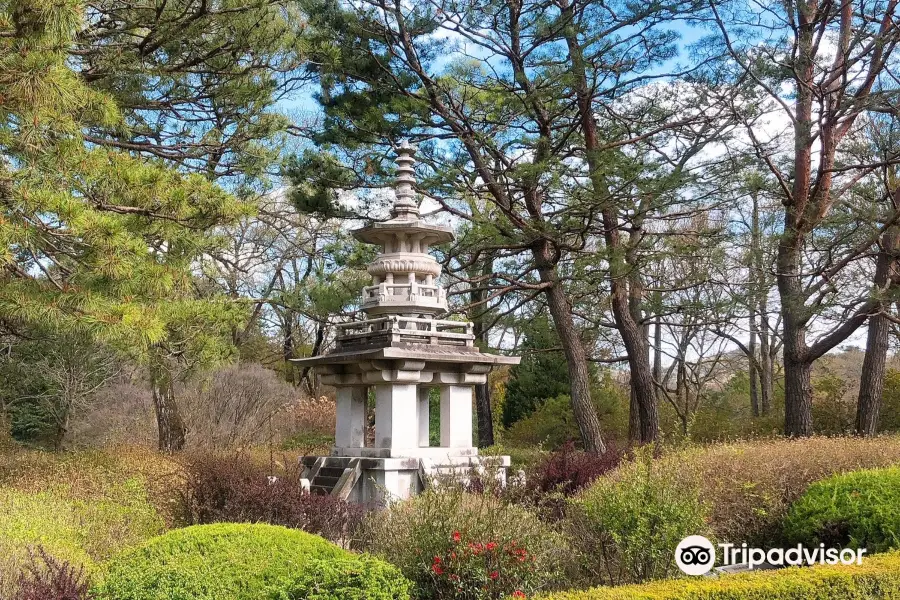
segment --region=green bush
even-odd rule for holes
[[[409,600],[410,583],[396,567],[370,556],[362,555],[349,557],[310,560],[299,574],[277,585],[278,589],[270,593],[270,600]]]
[[[702,578],[660,582],[641,585],[573,591],[548,596],[543,600],[838,600],[893,600],[900,597],[900,555],[894,553],[873,558],[868,558],[859,566],[818,566],[810,568],[795,568],[721,577],[717,579]]]
[[[196,526],[170,531],[116,557],[106,565],[94,590],[96,600],[256,600],[268,594],[276,594],[279,584],[284,584],[303,571],[312,559],[350,559],[352,555],[319,537],[308,533],[277,526],[257,524],[216,524]]]
[[[679,478],[678,473],[665,468],[647,452],[640,452],[634,460],[598,480],[573,500],[569,513],[571,537],[579,549],[586,580],[614,585],[644,581],[671,576],[676,568],[671,554],[680,540],[689,535],[706,533],[705,508],[696,485],[691,480]]]
[[[529,415],[514,423],[502,435],[504,443],[515,446],[526,447],[541,446],[549,450],[555,450],[572,441],[580,444],[581,437],[571,404],[570,395],[562,394],[542,401]],[[605,372],[592,384],[591,395],[593,404],[604,426],[604,434],[611,440],[623,439],[627,433],[627,407],[629,402],[627,392],[613,380],[609,373]]]
[[[812,404],[812,416],[816,434],[824,435],[842,435],[850,433],[855,429],[856,396],[848,394],[849,384],[835,373],[826,372],[814,378],[812,382],[814,393]]]
[[[525,323],[524,341],[521,349],[524,355],[520,363],[510,369],[502,411],[502,424],[508,428],[518,421],[530,415],[547,400],[567,393],[570,387],[567,363],[562,352],[558,350],[560,345],[558,336],[547,314],[539,314]]]
[[[431,489],[408,501],[395,504],[385,511],[370,513],[363,526],[361,538],[365,549],[397,566],[413,584],[413,596],[419,600],[443,598],[450,580],[459,577],[458,584],[472,595],[453,596],[463,599],[492,598],[501,591],[510,594],[518,590],[530,594],[560,583],[562,566],[569,557],[570,551],[563,537],[525,508],[505,504],[490,494],[477,495],[464,492],[457,486],[448,485]],[[527,568],[507,570],[489,566],[507,558],[499,553],[513,547],[517,553],[526,552]],[[478,591],[484,575],[491,580],[490,590]],[[496,569],[498,578],[489,577]]]
[[[780,436],[783,430],[783,397],[782,386],[776,384],[770,413],[763,416],[753,417],[750,398],[750,384],[748,372],[743,369],[731,377],[721,390],[707,390],[703,400],[689,424],[689,439],[694,442],[705,443],[756,438],[772,438]],[[683,438],[678,417],[668,403],[662,403],[659,408],[663,432],[666,437],[678,440]]]
[[[579,439],[579,431],[571,406],[569,395],[560,395],[546,400],[541,405],[527,416],[514,423],[503,435],[504,441],[512,445],[526,447],[539,447],[556,448],[571,440]]]
[[[885,469],[865,470],[843,474],[814,483],[799,500],[792,505],[785,520],[784,531],[785,540],[792,545],[798,543],[813,546],[823,543],[829,547],[842,547],[865,548],[871,553],[884,551],[900,547],[900,466]]]

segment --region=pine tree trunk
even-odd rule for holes
[[[284,317],[283,334],[283,341],[282,354],[284,363],[285,375],[285,381],[293,385],[295,384],[295,370],[294,365],[290,361],[294,356],[293,320],[294,316],[294,312],[289,309],[285,313]]]
[[[630,309],[627,293],[621,281],[613,277],[612,290],[612,303],[614,318],[625,347],[630,369],[631,387],[639,414],[640,422],[638,441],[643,444],[650,443],[656,440],[658,436],[659,424],[649,354],[643,327],[635,321]]]
[[[769,326],[765,311],[768,309],[766,303],[761,303],[759,336],[760,342],[760,361],[759,365],[760,399],[760,409],[762,415],[768,415],[771,411],[771,406],[774,386],[773,385],[773,378],[774,366],[769,331]]]
[[[493,416],[491,402],[490,383],[475,385],[475,403],[477,426],[478,448],[486,448],[495,444]],[[471,292],[471,300],[474,306],[472,317],[473,327],[476,342],[483,348],[487,345],[488,329],[486,325],[486,309],[487,291],[482,289],[476,289]],[[487,256],[482,264],[479,275],[484,278],[490,277],[494,270],[492,257]],[[481,284],[486,284],[487,280],[483,279]]]
[[[888,309],[888,304],[880,303],[878,307],[879,313],[869,318],[866,350],[861,373],[856,420],[856,433],[862,436],[873,436],[877,434],[884,382],[886,359],[889,343],[890,321],[882,312]],[[881,247],[877,262],[873,283],[878,288],[884,289],[890,277],[894,260],[893,256],[897,245],[897,231],[890,230],[882,236]]]
[[[679,352],[678,362],[676,370],[676,396],[682,427],[682,432],[686,438],[688,432],[689,405],[688,394],[686,387],[686,370],[683,352]]]
[[[799,236],[795,233],[786,232],[779,242],[777,264],[777,278],[782,310],[784,345],[785,402],[784,433],[788,436],[795,437],[809,436],[813,434],[812,407],[811,362],[809,358],[809,350],[806,339],[806,320],[803,314],[805,310],[800,272],[801,253],[800,248],[801,244]],[[797,218],[791,214],[791,219]]]
[[[631,383],[639,409],[640,419],[640,442],[647,443],[655,441],[658,436],[659,422],[648,349],[642,325],[632,309],[637,293],[629,294],[627,282],[634,282],[638,275],[626,260],[627,247],[622,238],[615,207],[606,202],[601,212],[604,231],[604,238],[609,255],[609,270],[611,279],[613,312],[617,328],[624,343],[631,372]],[[588,69],[579,40],[574,27],[567,27],[563,31],[571,60],[571,71],[586,152],[585,159],[591,173],[590,178],[594,193],[599,197],[608,195],[608,187],[603,175],[602,153],[595,113],[591,98],[592,92],[587,75]],[[574,19],[574,3],[566,0],[559,5],[566,19]]]
[[[785,415],[784,432],[786,436],[795,437],[809,436],[813,434],[812,407],[811,363],[791,357],[792,352],[786,339],[785,348]],[[797,343],[792,341],[791,345]]]
[[[158,428],[158,450],[169,453],[180,451],[184,449],[186,433],[186,428],[179,411],[175,397],[173,383],[170,375],[166,373],[155,373],[152,377],[152,393]]]
[[[582,439],[585,451],[600,454],[604,453],[606,448],[602,438],[600,423],[591,398],[589,371],[587,363],[587,356],[571,313],[571,307],[554,269],[542,268],[539,271],[542,281],[552,283],[545,291],[549,309],[567,361],[573,411]]]
[[[877,315],[869,318],[866,350],[861,375],[856,418],[856,431],[858,435],[869,437],[877,435],[878,423],[882,400],[890,327],[890,321],[883,315]]]
[[[635,334],[626,326],[619,330],[625,343],[631,375],[631,385],[632,391],[639,416],[639,435],[637,439],[643,444],[650,443],[657,439],[659,431],[658,413],[655,400],[654,386],[652,380],[652,370],[645,346],[640,341],[640,333]]]
[[[751,356],[749,371],[752,415],[756,417],[769,412],[771,401],[771,369],[767,369],[769,354],[766,308],[766,297],[768,292],[763,261],[762,238],[759,199],[759,190],[754,190],[751,194],[752,205],[751,218],[751,242],[749,272],[750,276],[750,339],[749,348]],[[757,339],[759,343],[759,352],[757,352]]]
[[[654,326],[653,364],[653,375],[654,379],[657,383],[661,383],[663,374],[662,359],[662,347],[661,318],[657,315],[655,319]]]
[[[640,407],[634,385],[629,384],[630,395],[629,414],[629,439],[631,442],[639,444],[641,440],[640,421]]]
[[[758,366],[756,315],[751,312],[750,319],[750,336],[748,348],[750,353],[749,360],[749,370],[750,398],[752,414],[755,417],[760,417],[760,411],[758,376],[759,371]]]

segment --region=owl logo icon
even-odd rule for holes
[[[713,567],[715,563],[715,549],[712,543],[707,538],[697,535],[685,537],[677,546],[675,552],[675,561],[680,570],[686,574],[698,576],[708,573]]]

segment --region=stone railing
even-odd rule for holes
[[[378,285],[368,286],[363,289],[361,307],[365,310],[373,312],[380,308],[382,312],[413,313],[420,309],[426,313],[437,313],[446,311],[448,306],[445,290],[439,286],[408,282],[406,283],[382,283]]]
[[[445,320],[415,318],[392,315],[384,317],[336,325],[337,333],[336,339],[338,350],[368,345],[378,345],[390,343],[411,343],[453,346],[474,346],[473,323]]]
[[[430,298],[435,298],[439,300],[445,299],[446,294],[442,287],[434,285],[428,285],[416,283],[382,283],[378,285],[368,286],[363,288],[363,301],[370,300],[376,300],[382,297],[386,298],[393,297],[409,297],[418,296]]]

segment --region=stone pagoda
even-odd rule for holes
[[[473,443],[473,386],[486,383],[488,374],[495,366],[518,364],[519,358],[482,353],[474,344],[473,323],[436,318],[449,310],[445,291],[437,282],[442,268],[428,252],[430,246],[454,240],[452,230],[421,219],[414,192],[414,147],[405,142],[397,150],[396,198],[388,221],[374,223],[352,232],[356,240],[380,246],[381,252],[367,268],[374,281],[362,290],[361,307],[367,319],[338,325],[334,351],[318,357],[294,360],[299,366],[315,366],[323,384],[336,387],[337,403],[335,444],[329,457],[303,457],[304,473],[313,493],[328,493],[357,502],[375,504],[408,497],[424,489],[438,473],[457,472],[466,474],[489,463],[504,478],[509,457],[480,457]],[[432,388],[440,389],[440,446],[429,445],[429,399]],[[374,444],[367,446],[367,404],[372,389],[374,397]]]

